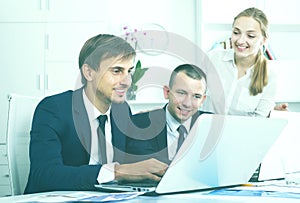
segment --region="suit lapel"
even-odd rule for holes
[[[90,157],[91,145],[91,132],[90,125],[86,109],[85,109],[82,92],[84,88],[81,88],[77,90],[76,89],[73,93],[72,104],[72,110],[74,123],[77,134],[82,144],[86,150],[88,154],[87,153],[88,157]]]
[[[197,111],[192,117],[190,128],[190,131],[196,121],[200,115],[205,114],[211,114],[211,112]]]
[[[191,129],[199,116],[201,115],[200,111],[198,111],[192,116],[191,120],[190,129],[191,131]]]

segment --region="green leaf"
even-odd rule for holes
[[[134,84],[138,82],[143,76],[148,69],[149,68],[145,68],[141,69],[137,70],[139,71],[135,70],[135,71],[132,78],[132,83]]]
[[[132,76],[132,86],[136,84],[143,76],[145,73],[149,68],[142,68],[140,60],[138,60],[135,67],[135,70]]]
[[[135,67],[137,69],[141,69],[141,64],[140,60],[138,60]]]
[[[138,88],[138,86],[134,84],[132,84],[131,87],[132,91],[136,92]]]

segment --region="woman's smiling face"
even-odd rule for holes
[[[231,37],[233,48],[235,52],[236,57],[241,57],[241,58],[250,56],[255,57],[262,46],[265,43],[266,39],[263,35],[262,32],[260,25],[256,20],[251,17],[240,17],[235,20],[235,21],[233,25],[233,29]]]

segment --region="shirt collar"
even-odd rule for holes
[[[230,50],[227,50],[223,57],[223,61],[231,61],[235,69],[236,67],[236,65],[234,59],[234,50],[232,49],[228,49]],[[252,66],[248,69],[247,68],[246,74],[249,75],[254,67],[254,65]]]
[[[86,108],[89,120],[92,121],[96,119],[101,115],[107,115],[109,119],[110,115],[110,112],[111,106],[105,114],[102,114],[92,103],[88,98],[85,92],[85,90],[81,92],[83,92],[83,99],[85,107]]]
[[[170,113],[168,109],[168,104],[166,107],[166,118],[167,124],[172,132],[176,131],[179,126],[181,125]],[[188,120],[183,123],[183,124],[189,133],[190,126],[189,128],[191,122],[191,118],[188,119]]]
[[[232,61],[234,64],[234,50],[232,49],[228,49],[230,50],[226,50],[225,55],[224,53],[223,60],[226,61]]]

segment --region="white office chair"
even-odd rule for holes
[[[30,163],[29,158],[29,145],[31,124],[34,111],[37,105],[41,98],[31,97],[20,95],[14,94],[10,94],[8,97],[9,105],[7,125],[7,132],[6,136],[7,142],[7,153],[10,179],[12,195],[16,195],[23,194],[26,185],[29,172]]]

